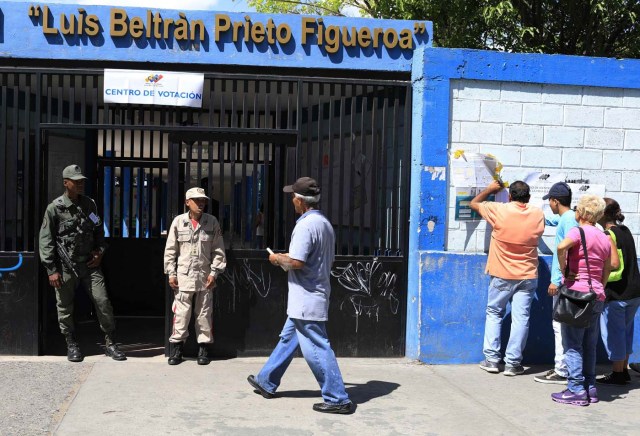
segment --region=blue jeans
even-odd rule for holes
[[[611,361],[625,361],[628,355],[633,354],[634,319],[640,303],[640,297],[629,300],[619,301],[613,300],[606,303],[600,319],[601,336],[607,352],[608,356]]]
[[[596,349],[599,333],[599,316],[603,309],[604,302],[597,301],[594,307],[594,310],[589,328],[578,328],[570,326],[566,324],[562,324],[562,335],[565,354],[565,360],[568,371],[568,389],[574,393],[579,393],[595,386]]]
[[[537,287],[537,279],[511,280],[492,277],[488,291],[483,352],[488,361],[497,362],[501,360],[500,350],[501,346],[501,329],[503,320],[506,314],[507,305],[511,300],[511,315],[512,319],[510,335],[504,358],[506,366],[517,366],[521,364],[522,358],[522,353],[527,341],[529,326],[530,309],[533,296]]]
[[[273,394],[279,386],[283,375],[291,362],[299,345],[306,361],[313,373],[321,388],[322,397],[326,403],[335,404],[345,404],[351,401],[346,393],[341,373],[338,366],[336,358],[328,339],[324,321],[309,321],[298,319],[288,318],[280,335],[280,339],[265,365],[256,377],[258,384]]]

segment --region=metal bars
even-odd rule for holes
[[[102,70],[45,70],[4,68],[0,70],[0,158],[4,163],[0,168],[0,251],[35,251],[43,206],[51,200],[41,188],[57,178],[57,170],[49,158],[75,140],[89,175],[99,182],[94,195],[113,237],[123,237],[126,225],[128,237],[159,237],[168,226],[171,213],[167,206],[183,197],[185,186],[196,181],[219,198],[210,211],[221,218],[226,230],[238,236],[238,246],[255,249],[255,213],[262,205],[265,221],[264,244],[286,250],[294,216],[289,198],[281,193],[282,186],[305,174],[317,178],[323,189],[321,208],[335,226],[338,255],[395,256],[406,254],[411,88],[409,82],[275,76],[258,76],[206,73],[204,100],[202,109],[106,104],[102,101]],[[174,143],[168,136],[175,133]]]
[[[324,84],[303,82],[303,114],[300,129],[301,135],[297,176],[313,176],[322,186],[321,206],[335,227],[338,255],[400,256],[406,251],[407,208],[408,176],[408,146],[410,139],[410,87],[348,82],[332,85],[327,92]]]
[[[35,195],[32,191],[37,189],[35,160],[35,132],[33,128],[34,113],[36,102],[34,86],[36,79],[35,74],[0,72],[0,163],[0,234],[0,252],[34,252],[35,232],[39,228],[33,215]]]

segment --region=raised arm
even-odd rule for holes
[[[504,188],[499,182],[494,180],[493,182],[471,200],[470,208],[480,214],[480,210],[482,202],[486,201],[489,196],[498,192]]]

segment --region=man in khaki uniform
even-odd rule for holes
[[[73,317],[75,289],[82,283],[95,307],[101,329],[105,334],[105,354],[116,360],[126,360],[125,354],[119,350],[114,338],[115,322],[112,307],[106,291],[104,276],[100,268],[101,259],[106,248],[104,237],[103,223],[98,214],[95,202],[90,198],[83,195],[85,178],[78,165],[70,165],[64,169],[62,174],[65,193],[49,204],[46,210],[39,236],[40,259],[47,272],[50,285],[55,288],[56,294],[59,327],[67,342],[68,361],[81,362],[84,357],[74,337],[74,326]]]
[[[188,212],[178,216],[174,219],[169,230],[164,255],[164,271],[169,277],[169,284],[174,291],[173,310],[174,314],[172,334],[169,339],[172,347],[168,361],[169,365],[176,365],[182,362],[183,345],[188,335],[188,327],[192,311],[195,310],[197,340],[199,344],[199,351],[197,361],[198,365],[207,365],[210,361],[208,355],[207,344],[213,343],[212,324],[212,292],[216,277],[223,272],[226,266],[226,259],[222,234],[219,223],[215,217],[203,212],[209,199],[203,188],[190,188],[186,193],[185,202]]]

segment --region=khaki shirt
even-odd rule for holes
[[[226,267],[226,259],[223,239],[219,223],[215,217],[209,214],[203,213],[198,226],[194,228],[188,213],[176,217],[173,221],[169,230],[164,253],[164,270],[167,275],[177,277],[180,291],[185,292],[204,291],[208,275],[216,276],[224,271]]]
[[[102,252],[106,249],[103,223],[98,214],[95,202],[89,197],[80,194],[75,203],[71,201],[64,193],[47,206],[39,236],[39,244],[40,258],[49,275],[57,272],[61,273],[61,263],[57,250],[56,243],[60,242],[69,255],[75,267],[83,268],[90,257],[92,251],[96,250]]]

